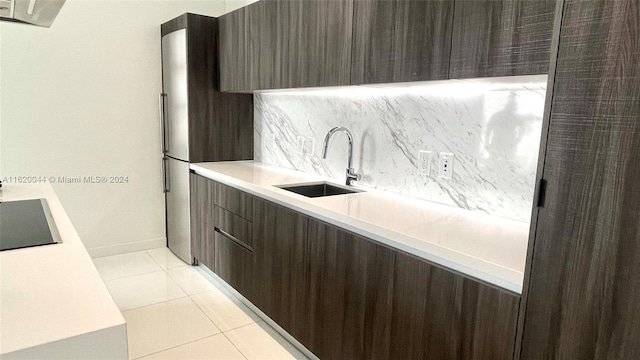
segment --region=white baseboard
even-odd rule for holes
[[[166,238],[162,238],[152,239],[134,242],[112,245],[93,248],[87,249],[89,255],[93,258],[115,255],[131,252],[147,250],[162,247],[166,247]]]
[[[194,268],[215,284],[218,284],[235,296],[251,310],[256,313],[259,317],[281,335],[290,343],[311,360],[319,360],[319,358],[276,323],[252,303],[236,290],[228,284],[221,278],[204,265],[200,264]]]

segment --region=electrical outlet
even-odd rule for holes
[[[439,157],[438,176],[445,179],[453,179],[454,161],[455,155],[452,153],[439,153]]]
[[[300,154],[304,154],[305,138],[302,136],[297,136],[296,148],[296,152]]]
[[[304,146],[304,152],[307,156],[308,155],[312,156],[314,152],[315,141],[314,138],[310,137],[308,137],[305,139]]]
[[[418,169],[420,173],[430,175],[431,171],[432,151],[419,150],[419,162]]]

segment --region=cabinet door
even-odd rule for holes
[[[190,172],[190,208],[191,220],[190,224],[191,228],[191,252],[193,257],[213,271],[214,269],[215,260],[214,237],[214,211],[213,198],[215,182],[201,176]]]
[[[543,74],[548,72],[553,24],[556,0],[465,0],[455,2],[455,8],[451,57],[450,78],[464,78]]]
[[[353,38],[351,70],[351,84],[380,83],[393,82],[394,65],[400,55],[395,53],[394,43],[395,31],[395,14],[397,7],[397,1],[359,0],[354,0]]]
[[[286,88],[288,84],[287,78],[289,54],[289,41],[288,37],[289,19],[289,1],[285,0],[261,0],[256,4],[260,4],[259,19],[256,25],[259,29],[260,35],[259,85],[259,89],[271,89]]]
[[[254,24],[257,20],[259,4],[255,3],[251,5],[238,9],[219,18],[219,29],[220,83],[220,91],[250,91],[259,87],[258,73],[259,55],[259,27]]]
[[[309,296],[306,323],[314,325],[306,327],[303,343],[321,359],[363,359],[386,358],[389,349],[394,251],[373,242],[319,221],[309,219],[308,242],[308,276]]]
[[[353,84],[378,83],[444,79],[448,79],[454,2],[450,0],[432,1],[408,0],[380,1],[376,0],[355,0],[354,13],[351,79]]]
[[[349,85],[350,81],[353,7],[353,0],[318,0],[314,1],[289,1],[289,20],[287,37],[288,41],[287,72],[283,87],[305,87]]]
[[[543,178],[547,180],[546,204],[539,211],[530,272],[524,321],[522,359],[640,359],[640,165],[640,43],[638,34],[640,27],[640,4],[635,0],[565,0],[564,5],[553,91]]]
[[[398,252],[396,256],[394,278],[392,319],[389,358],[394,359],[512,359],[519,302],[518,297],[479,283],[434,266],[422,260]]]
[[[305,247],[306,241],[307,218],[303,215],[288,209],[263,200],[254,199],[254,231],[253,248],[254,252],[253,275],[253,291],[251,301],[272,319],[298,340],[302,340],[303,330],[314,325],[306,322],[303,310],[305,305],[306,265]]]

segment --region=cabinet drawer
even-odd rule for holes
[[[237,245],[247,247],[250,251],[253,245],[252,228],[252,223],[249,221],[237,215],[218,206],[215,206],[215,220],[214,224],[216,233],[225,237],[229,238],[229,240],[240,243]]]
[[[214,204],[247,220],[252,221],[253,215],[253,197],[246,193],[223,184],[216,182],[214,198]]]
[[[215,273],[231,286],[246,297],[251,299],[252,279],[251,275],[253,258],[252,253],[227,237],[216,231],[215,236]]]

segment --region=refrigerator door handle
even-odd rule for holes
[[[168,160],[165,156],[162,159],[162,178],[163,180],[162,185],[162,189],[163,193],[165,193],[169,192],[169,181],[168,174],[169,176],[168,167]]]
[[[166,123],[166,103],[165,98],[166,100],[167,94],[165,93],[160,93],[159,96],[160,121],[161,135],[161,148],[162,154],[168,153],[166,148],[167,144],[166,138],[167,140],[166,132],[167,128]]]

